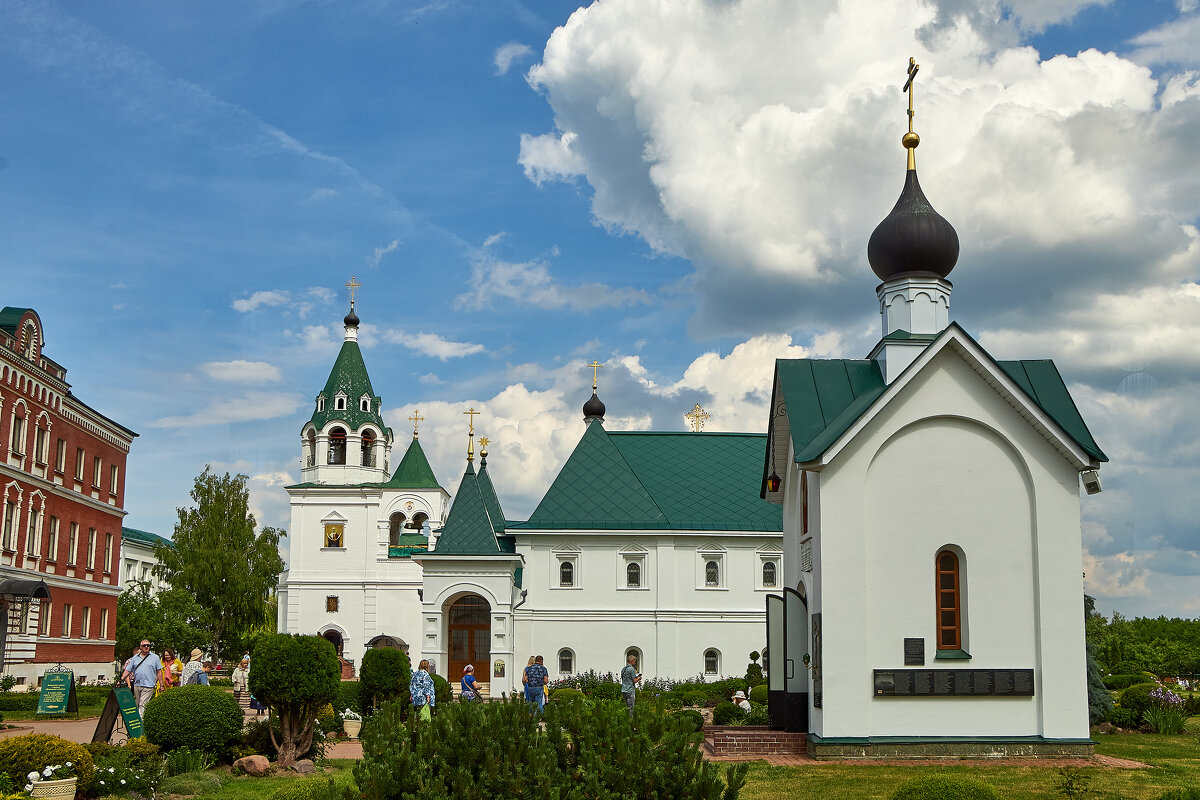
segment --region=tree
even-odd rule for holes
[[[156,543],[155,554],[159,562],[158,571],[174,588],[186,590],[205,611],[205,621],[210,631],[209,641],[214,659],[219,659],[221,647],[231,637],[240,637],[254,626],[266,623],[270,607],[270,598],[284,565],[277,548],[286,531],[269,527],[255,534],[256,520],[250,512],[246,474],[218,477],[207,465],[190,494],[195,507],[177,509],[178,521],[174,530],[174,547]]]
[[[318,711],[336,697],[340,686],[340,664],[333,645],[321,636],[274,634],[258,640],[253,655],[253,666],[249,675],[249,690],[254,697],[268,706],[271,717],[279,721],[280,735],[278,741],[271,725],[271,742],[277,753],[279,765],[286,767],[311,748],[314,729]]]
[[[369,713],[384,702],[399,697],[407,697],[412,673],[409,658],[402,650],[389,648],[371,648],[364,655],[359,673],[360,700],[363,710]]]
[[[150,583],[137,580],[118,597],[117,610],[116,654],[123,661],[136,651],[139,641],[144,638],[152,642],[160,657],[164,647],[170,647],[178,654],[185,658],[192,648],[209,644],[208,630],[204,622],[205,612],[187,591],[173,588],[161,591],[156,595],[150,594]]]
[[[1089,712],[1089,720],[1093,725],[1102,722],[1112,714],[1114,705],[1112,697],[1104,683],[1100,668],[1096,659],[1097,644],[1090,636],[1085,639],[1086,657],[1086,670]],[[1085,622],[1095,614],[1095,598],[1084,594],[1084,602]],[[1086,630],[1090,633],[1095,629],[1090,627]]]

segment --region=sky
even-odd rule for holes
[[[774,358],[865,357],[881,330],[865,243],[897,198],[904,180],[905,66],[916,57],[917,164],[925,194],[961,237],[951,315],[998,359],[1054,358],[1109,463],[1102,468],[1103,493],[1082,498],[1085,587],[1105,613],[1200,617],[1200,419],[1195,398],[1200,387],[1200,11],[1195,0],[600,0],[588,6],[554,0],[91,2],[6,0],[0,7],[0,258],[6,305],[35,307],[45,324],[46,354],[65,366],[78,397],[139,433],[127,465],[126,525],[168,535],[203,467],[247,474],[259,524],[288,527],[287,484],[299,481],[300,433],[339,348],[350,276],[357,276],[363,354],[401,454],[419,408],[422,443],[442,484],[453,491],[465,465],[467,407],[482,410],[475,429],[491,439],[489,466],[509,517],[528,516],[580,436],[595,359],[608,429],[684,430],[684,414],[698,402],[711,414],[707,430],[765,431]]]

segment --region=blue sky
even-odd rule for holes
[[[340,343],[348,279],[358,275],[365,358],[401,448],[409,438],[408,416],[421,409],[423,443],[442,482],[452,489],[463,466],[466,406],[484,409],[477,427],[493,440],[491,465],[510,516],[527,515],[578,437],[592,359],[598,359],[610,427],[678,429],[696,401],[713,413],[712,429],[763,430],[774,357],[865,356],[880,326],[865,241],[895,200],[903,181],[903,69],[911,54],[922,64],[917,95],[918,164],[926,194],[961,236],[952,315],[999,358],[1055,358],[1111,463],[1103,472],[1105,493],[1084,500],[1087,585],[1107,611],[1200,615],[1199,426],[1193,409],[1200,367],[1200,235],[1200,94],[1197,2],[915,0],[827,3],[786,0],[604,0],[582,10],[570,2],[344,2],[76,3],[9,0],[0,7],[0,261],[9,289],[3,304],[36,307],[46,324],[47,346],[84,400],[140,433],[128,465],[128,524],[166,534],[203,465],[248,473],[260,522],[288,526],[285,485],[298,479],[300,430]]]

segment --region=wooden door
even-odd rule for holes
[[[448,617],[448,630],[449,634],[447,671],[444,676],[453,683],[461,680],[465,666],[471,663],[475,668],[475,674],[486,680],[490,662],[490,607],[484,599],[478,596],[470,595],[459,599],[450,607]]]

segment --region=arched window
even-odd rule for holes
[[[428,515],[423,512],[419,512],[414,514],[410,522],[405,525],[405,528],[412,529],[414,532],[419,533],[423,530],[423,526],[428,519]]]
[[[711,587],[720,586],[719,563],[715,560],[708,560],[705,565],[705,585]]]
[[[560,586],[569,587],[574,585],[574,565],[572,561],[568,560],[564,560],[560,562]]]
[[[323,412],[325,409],[325,399],[322,395],[317,398],[317,412]]]
[[[633,666],[641,672],[642,653],[637,647],[631,647],[627,649],[625,654],[627,663],[629,656],[633,656],[635,660]]]
[[[958,555],[947,548],[939,552],[935,559],[937,611],[937,650],[962,650],[961,622],[962,614]]]
[[[762,566],[762,582],[764,587],[775,587],[777,584],[777,567],[775,561],[765,561]]]
[[[636,588],[641,586],[641,564],[636,561],[631,561],[627,563],[626,569],[627,587]]]
[[[715,675],[719,674],[719,652],[715,649],[709,648],[704,653],[704,673],[707,675]]]
[[[369,398],[362,398],[360,402],[360,410],[364,412],[371,412],[371,404]]]
[[[308,454],[306,466],[311,467],[316,466],[316,459],[317,455],[316,450],[316,435],[314,430],[310,429],[307,434]]]
[[[13,416],[12,425],[11,449],[14,454],[20,455],[24,455],[24,428],[25,418],[19,414]]]
[[[337,427],[330,432],[329,443],[328,464],[333,465],[344,465],[346,462],[346,433],[344,429]]]
[[[389,546],[398,546],[404,523],[406,518],[403,513],[398,511],[391,514],[389,518]]]
[[[373,433],[370,431],[363,431],[361,441],[361,466],[374,467],[374,456],[373,447],[375,442]]]
[[[559,651],[558,656],[559,673],[567,675],[574,673],[574,653],[569,649],[564,648]]]
[[[335,410],[346,410],[346,398],[343,396],[339,396],[335,398]]]

